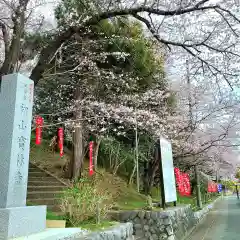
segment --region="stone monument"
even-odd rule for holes
[[[46,206],[26,206],[27,189],[28,179],[29,157],[33,99],[33,94],[34,86],[33,81],[20,74],[12,74],[3,77],[1,85],[0,98],[0,240],[12,239],[16,240],[70,240],[77,239],[86,233],[79,228],[55,229],[46,229]]]
[[[31,235],[45,230],[46,226],[46,206],[26,206],[29,160],[29,154],[31,131],[32,112],[33,100],[33,94],[34,86],[33,81],[20,74],[11,74],[3,77],[1,85],[0,100],[0,186],[0,239],[7,239]]]

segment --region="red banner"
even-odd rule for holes
[[[208,182],[208,192],[211,193],[218,192],[218,187],[217,183],[212,182]]]
[[[59,128],[58,131],[58,145],[60,152],[60,153],[61,158],[64,154],[63,150],[64,140],[64,133],[63,128]]]
[[[178,190],[180,194],[183,194],[184,192],[182,181],[182,176],[181,172],[179,168],[176,168],[174,169],[176,181]]]
[[[190,178],[188,174],[184,173],[183,174],[183,179],[184,191],[184,195],[189,196],[191,195],[191,189]]]
[[[41,143],[42,138],[42,134],[43,118],[41,116],[37,116],[35,120],[36,126],[36,140],[35,138],[36,145],[40,145]]]
[[[178,191],[181,196],[190,196],[191,194],[191,188],[190,179],[189,175],[185,173],[181,173],[180,169],[178,168],[176,168],[174,169],[176,180]]]
[[[94,173],[93,166],[93,146],[94,142],[92,140],[89,144],[89,174],[91,177]]]

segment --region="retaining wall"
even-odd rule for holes
[[[200,220],[202,220],[213,206],[216,201],[215,202],[205,207],[201,210],[197,212],[193,212],[190,205],[185,205],[167,209],[166,211],[162,211],[158,210],[154,211],[145,211],[141,210],[133,211],[121,211],[111,212],[110,217],[112,220],[116,220],[122,222],[129,222],[133,224],[133,233],[136,237],[136,239],[143,240],[181,240],[185,238],[189,232],[191,232]]]
[[[165,211],[131,211],[111,212],[111,218],[118,221],[123,222],[131,222],[133,225],[133,232],[137,239],[156,240],[171,240],[176,239],[174,240],[182,239],[188,230],[192,228],[196,222],[195,221],[194,213],[190,207],[190,205],[185,205],[187,206],[171,208]]]

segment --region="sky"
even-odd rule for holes
[[[35,12],[37,15],[41,15],[44,16],[46,22],[53,26],[54,27],[56,23],[55,20],[54,14],[54,10],[57,5],[60,1],[58,0],[55,0],[51,1],[47,1],[47,3],[43,4],[44,5],[37,7],[39,8],[36,8]]]

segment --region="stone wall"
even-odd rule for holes
[[[196,223],[195,217],[190,205],[180,207],[170,208],[165,211],[131,211],[111,212],[111,218],[116,220],[120,220],[122,222],[129,222],[133,223],[133,231],[136,239],[147,240],[181,240],[186,234],[189,231],[193,228]]]
[[[111,220],[116,220],[122,222],[129,222],[133,224],[133,233],[136,237],[136,239],[143,240],[179,240],[183,239],[191,232],[198,222],[202,220],[206,216],[209,211],[220,198],[215,201],[207,206],[206,206],[201,210],[197,212],[193,212],[190,205],[185,205],[167,209],[166,211],[142,211],[144,210],[112,212],[111,211],[110,216]]]
[[[95,232],[92,232],[83,236],[77,237],[79,238],[74,238],[74,240],[134,240],[133,231],[133,224],[131,223],[121,223],[123,224],[118,224],[113,227],[109,228],[108,229]]]

